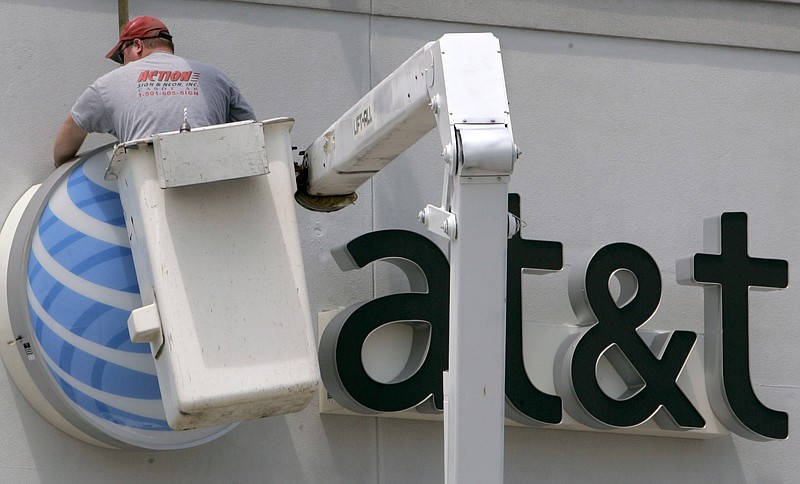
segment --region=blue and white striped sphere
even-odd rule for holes
[[[127,320],[132,310],[142,305],[120,199],[115,183],[104,180],[104,172],[108,158],[107,151],[79,163],[62,182],[54,187],[33,230],[27,270],[27,291],[31,324],[45,364],[54,381],[77,412],[89,422],[114,438],[135,446],[151,448],[188,446],[208,440],[212,435],[220,433],[220,428],[175,432],[167,424],[161,399],[156,371],[149,344],[133,343],[129,337]]]

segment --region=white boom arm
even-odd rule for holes
[[[451,286],[449,364],[445,379],[445,476],[447,482],[502,482],[503,470],[506,249],[511,230],[507,209],[507,184],[519,153],[513,141],[499,42],[492,34],[448,34],[419,50],[350,109],[306,150],[306,182],[296,197],[307,208],[310,198],[350,194],[433,128],[438,128],[446,164],[442,207],[428,205],[420,214],[420,220],[431,230],[450,239]]]
[[[428,43],[361,99],[306,149],[307,184],[300,188],[313,196],[333,196],[350,194],[422,137],[437,126],[444,150],[443,154],[448,164],[459,155],[461,175],[510,175],[517,153],[513,141],[499,43],[492,34],[447,34],[437,41]],[[466,149],[458,149],[463,142],[474,144]],[[466,137],[463,130],[471,131]]]

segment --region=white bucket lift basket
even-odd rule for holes
[[[173,429],[189,429],[299,411],[307,405],[318,384],[318,368],[294,204],[294,174],[289,133],[294,121],[284,118],[259,123],[245,122],[158,135],[146,141],[125,143],[116,149],[106,177],[117,180],[144,307],[133,311],[128,322],[132,341],[151,343],[168,422]]]
[[[57,169],[41,186],[34,186],[17,202],[0,231],[0,329],[0,354],[17,387],[34,408],[54,426],[87,443],[114,448],[166,450],[194,446],[219,437],[241,421],[303,410],[314,394],[319,376],[294,203],[295,184],[289,134],[294,121],[284,118],[260,122],[244,122],[160,135],[114,147],[103,147]]]

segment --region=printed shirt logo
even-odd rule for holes
[[[200,96],[199,83],[199,73],[191,71],[173,71],[151,70],[144,70],[139,73],[138,81],[138,97],[163,96]]]

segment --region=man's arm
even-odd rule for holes
[[[57,167],[73,158],[80,148],[88,133],[76,124],[71,114],[68,115],[56,137],[53,149],[53,157],[55,166]]]
[[[232,81],[228,81],[231,82],[229,109],[229,117],[225,122],[231,122],[251,120],[255,121],[257,120],[255,112],[249,103],[241,93],[237,85]]]

